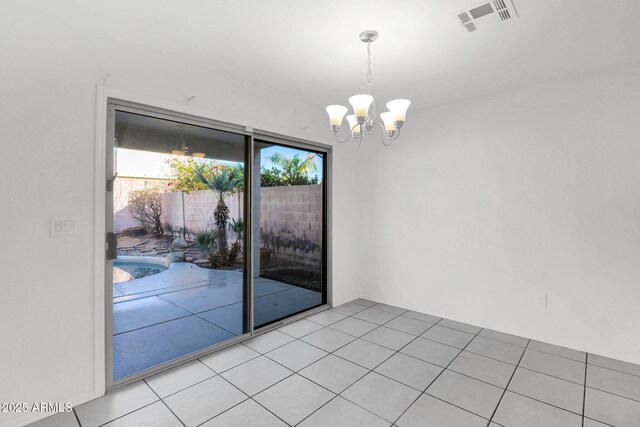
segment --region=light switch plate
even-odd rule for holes
[[[536,304],[539,306],[543,308],[547,308],[548,306],[548,298],[547,294],[539,294],[537,295],[536,296]]]
[[[72,216],[50,216],[50,237],[68,237],[76,235],[76,218]]]

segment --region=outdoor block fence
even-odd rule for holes
[[[260,188],[259,207],[261,245],[273,249],[276,258],[312,266],[319,266],[321,258],[322,224],[322,185],[302,185],[300,186],[264,187]],[[210,189],[188,193],[174,192],[161,194],[163,210],[162,222],[176,233],[185,228],[187,232],[187,239],[192,241],[194,232],[215,229],[213,214],[218,199]],[[127,190],[131,191],[144,188],[144,181],[136,178],[119,178],[116,182],[116,189],[121,202],[117,204],[114,219],[114,229],[117,234],[127,228],[141,225],[130,214],[124,200],[128,200]],[[228,196],[225,201],[230,211],[229,218],[244,218],[242,201],[243,193]],[[229,232],[230,241],[236,240],[233,232]],[[184,218],[183,215],[183,196],[184,198]],[[142,183],[129,181],[143,181]]]

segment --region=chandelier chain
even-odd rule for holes
[[[371,60],[370,47],[371,41],[367,41],[367,70],[366,75],[364,79],[361,84],[361,91],[363,94],[367,94],[371,95],[373,86],[372,79],[371,64]]]

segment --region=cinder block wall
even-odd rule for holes
[[[284,245],[273,247],[277,257],[312,266],[319,265],[321,256],[322,226],[322,185],[303,185],[299,186],[275,187],[261,187],[260,214],[261,240],[262,245],[272,245],[274,237]],[[301,247],[295,248],[296,240]]]
[[[213,192],[209,190],[193,191],[188,194],[184,193],[184,225],[186,229],[193,232],[207,230],[215,228],[213,213],[218,202],[217,198]],[[162,194],[163,215],[162,216],[163,223],[168,224],[175,230],[179,230],[183,228],[183,217],[182,196],[182,192],[174,192]],[[243,195],[242,193],[229,196],[224,200],[229,209],[229,218],[237,218],[244,217],[243,210],[243,206],[238,206],[238,200],[242,200]]]
[[[302,185],[300,186],[274,187],[262,187],[260,201],[260,218],[261,246],[267,246],[274,250],[273,256],[279,259],[319,267],[321,256],[322,224],[322,185]],[[184,223],[183,216],[182,192],[165,193],[161,195],[163,208],[162,221],[176,231],[185,227],[188,231],[193,232],[215,228],[213,213],[218,201],[214,193],[208,189],[184,194]],[[244,218],[242,202],[243,193],[228,196],[225,201],[230,211],[230,218]],[[130,215],[125,205],[115,219],[116,232],[120,232],[125,228],[139,225]],[[234,233],[229,231],[230,239],[235,239]],[[192,239],[193,235],[187,235],[187,239]]]

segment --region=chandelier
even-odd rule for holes
[[[348,108],[342,105],[330,105],[326,107],[335,140],[340,143],[345,143],[352,137],[358,147],[364,136],[369,134],[376,127],[379,131],[384,145],[391,145],[392,141],[398,138],[406,117],[406,112],[411,102],[406,99],[397,99],[387,102],[386,106],[389,111],[381,113],[379,117],[383,122],[376,121],[377,115],[375,103],[372,94],[372,84],[370,44],[378,38],[378,33],[373,30],[368,30],[361,33],[359,39],[367,44],[367,71],[365,77],[360,86],[360,93],[349,98],[349,102],[353,109],[353,114],[347,115],[346,118],[349,125],[349,132],[343,139],[338,134],[340,130]]]

